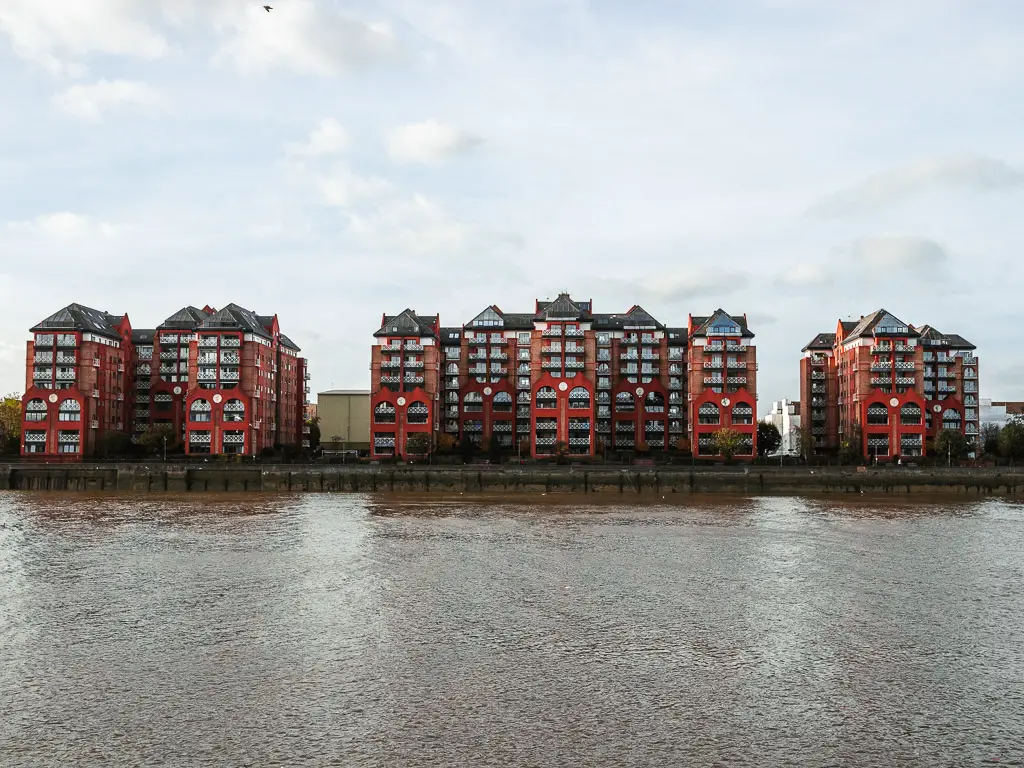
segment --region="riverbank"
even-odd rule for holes
[[[924,493],[965,497],[1024,496],[1024,470],[1003,468],[897,469],[736,467],[693,470],[678,468],[476,467],[346,467],[315,465],[293,465],[269,467],[193,467],[165,465],[18,465],[0,465],[0,490],[41,491],[170,492],[214,492],[495,493],[551,493],[643,495],[716,492],[761,495],[795,495],[875,493],[897,495]]]

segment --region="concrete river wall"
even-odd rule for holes
[[[1024,497],[1024,471],[1004,468],[952,469],[884,469],[859,471],[854,468],[724,468],[689,470],[685,468],[559,467],[498,468],[350,467],[307,465],[216,468],[163,465],[74,465],[16,464],[0,466],[0,490],[51,491],[164,492],[347,492],[370,493],[555,493],[643,495],[710,492],[777,495],[879,493],[900,495],[928,493],[968,497],[997,496]]]

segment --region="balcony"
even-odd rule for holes
[[[682,423],[679,421],[671,421],[669,425],[669,432],[673,434],[681,433],[684,431]]]
[[[704,369],[722,369],[724,366],[724,362],[721,360],[713,360],[709,361],[704,361],[703,364]],[[679,372],[677,366],[670,367],[677,370],[673,372]]]
[[[566,370],[583,370],[586,364],[582,361],[566,361],[565,366]]]
[[[566,329],[564,333],[565,337],[582,337],[586,334],[582,329]]]
[[[671,361],[680,361],[684,359],[683,350],[679,348],[670,348],[668,351],[668,359]]]
[[[874,355],[875,354],[888,354],[892,352],[892,344],[875,344],[870,347],[870,353]]]
[[[541,368],[544,370],[561,370],[562,366],[561,361],[556,361],[546,360],[541,362]]]
[[[512,422],[508,421],[495,421],[492,426],[492,432],[498,433],[499,432],[503,432],[512,433]]]
[[[895,368],[898,370],[915,370],[916,364],[912,361],[900,361],[895,363]]]
[[[521,377],[517,379],[517,386],[516,384],[518,390],[529,390],[531,387],[531,382],[530,378]]]
[[[544,354],[561,354],[562,350],[561,344],[552,344],[550,345],[546,345],[541,348],[541,352]]]
[[[651,366],[641,367],[641,375],[647,376],[651,376],[658,375],[660,371],[659,367]]]
[[[635,433],[635,425],[631,422],[617,422],[615,425],[615,429],[616,433]]]
[[[395,343],[391,344],[385,344],[380,346],[381,352],[400,352],[402,349],[402,345],[399,343]]]
[[[52,379],[53,373],[53,369],[49,368],[41,369],[36,368],[33,373],[33,379],[38,381],[39,380],[48,380]]]
[[[225,351],[221,353],[220,361],[222,364],[235,365],[240,365],[240,353],[233,351]]]
[[[620,360],[624,360],[633,361],[639,360],[639,355],[634,351],[620,353]]]
[[[404,365],[407,370],[424,370],[424,362],[417,360],[413,361],[407,360]]]
[[[895,379],[895,384],[898,386],[909,386],[915,384],[916,378],[912,376],[897,376]]]
[[[967,366],[969,365],[973,366],[978,364],[978,358],[973,355],[964,355],[962,357],[963,365]]]
[[[506,352],[492,350],[490,354],[491,360],[498,361],[506,361],[510,358]]]
[[[726,383],[733,385],[745,385],[747,382],[747,377],[743,376],[738,376],[732,377],[732,376],[727,378]]]
[[[874,377],[870,379],[871,386],[875,387],[880,386],[888,386],[892,384],[892,377]]]
[[[720,353],[725,351],[726,347],[724,343],[720,342],[716,342],[714,343],[709,343],[704,346],[703,349],[705,353],[710,352]]]
[[[101,364],[101,362],[99,358],[94,358],[92,361],[92,367],[96,368],[100,368]]]
[[[395,437],[374,437],[374,446],[379,448],[382,447],[395,447]]]
[[[418,375],[409,375],[407,374],[404,378],[404,382],[407,384],[414,384],[416,385],[424,383],[424,376]]]
[[[235,381],[239,380],[240,375],[238,370],[231,370],[222,368],[220,371],[220,379],[226,382]]]
[[[654,336],[646,335],[641,335],[640,342],[643,345],[660,345],[660,339],[655,338]]]
[[[663,422],[659,421],[650,421],[645,423],[645,430],[648,432],[664,432],[665,427]]]
[[[381,362],[380,367],[383,370],[398,369],[401,365],[401,361],[386,360]]]
[[[669,383],[669,389],[683,389],[683,383],[681,379],[677,378],[670,378]]]
[[[178,353],[174,350],[166,350],[161,352],[159,356],[161,360],[178,360]]]
[[[56,337],[56,346],[61,347],[77,347],[77,338],[72,334],[58,334]]]
[[[380,378],[380,382],[383,384],[399,384],[401,380],[400,376],[386,375],[382,375]],[[202,372],[200,372],[200,379],[202,379]]]
[[[423,352],[425,348],[421,344],[413,342],[406,342],[404,346],[404,350],[411,352]]]
[[[726,351],[731,352],[746,352],[748,349],[748,345],[739,343],[731,342],[726,342],[725,347]]]
[[[824,384],[811,384],[811,392],[818,394],[825,394],[826,388]]]
[[[871,364],[870,369],[873,372],[886,372],[892,370],[892,363],[888,361],[883,362],[875,362]]]

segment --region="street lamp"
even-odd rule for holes
[[[167,442],[167,438],[165,434],[163,437],[163,461],[166,462]]]

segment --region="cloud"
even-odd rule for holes
[[[344,17],[338,13],[322,11],[310,0],[290,0],[274,6],[274,12],[267,14],[258,3],[247,6],[244,12],[221,17],[222,31],[227,31],[228,37],[214,57],[214,63],[229,65],[242,75],[261,75],[278,68],[298,74],[330,77],[367,68],[397,58],[400,51],[397,39],[389,27],[383,24],[370,24]]]
[[[13,232],[67,241],[88,238],[113,238],[119,235],[120,228],[104,221],[97,220],[91,217],[64,211],[41,215],[29,221],[15,222],[8,224],[8,229]]]
[[[405,125],[390,132],[387,138],[387,144],[389,155],[398,162],[437,165],[454,156],[468,152],[482,143],[481,138],[448,125],[441,124],[433,120]]]
[[[440,254],[451,254],[463,251],[469,243],[472,234],[469,228],[450,218],[442,206],[422,195],[417,194],[410,198],[390,201],[379,208],[373,213],[365,216],[353,214],[349,216],[349,230],[365,245],[373,250],[409,253],[420,255],[431,253]]]
[[[959,155],[925,160],[872,176],[860,184],[832,195],[818,202],[808,211],[809,215],[819,217],[840,217],[878,209],[910,197],[931,187],[946,186],[979,191],[994,191],[1024,185],[1024,172],[998,159],[972,155]]]
[[[345,128],[334,118],[324,118],[310,134],[306,142],[288,145],[288,153],[292,155],[315,157],[325,155],[342,153],[348,150],[350,143],[349,135]]]
[[[673,301],[709,295],[726,295],[743,290],[749,285],[749,278],[746,273],[735,270],[717,268],[711,269],[692,268],[680,271],[666,271],[664,278],[659,280],[657,284],[644,289],[652,296],[663,301]]]
[[[928,270],[944,267],[949,260],[949,255],[945,249],[933,240],[917,237],[888,236],[860,239],[853,244],[849,252],[853,259],[862,265],[882,269],[893,269],[907,271],[922,270],[922,276],[928,275]]]
[[[778,274],[774,281],[777,287],[792,288],[812,287],[828,285],[832,282],[832,277],[828,270],[820,264],[804,263],[791,266]]]
[[[149,111],[163,109],[164,101],[161,95],[145,83],[123,80],[108,81],[104,79],[88,85],[76,84],[53,96],[53,104],[57,109],[75,117],[92,122],[100,122],[105,111],[129,106]]]
[[[348,208],[363,200],[371,200],[388,195],[393,189],[391,183],[380,177],[359,175],[344,167],[339,167],[329,174],[316,176],[315,181],[324,201],[329,205],[344,208]]]
[[[0,32],[6,35],[15,54],[24,59],[45,68],[53,74],[80,76],[86,71],[78,59],[91,54],[121,55],[153,59],[167,55],[172,49],[165,37],[132,13],[134,2],[124,0],[73,0],[69,2],[29,0],[4,0],[0,5]]]

